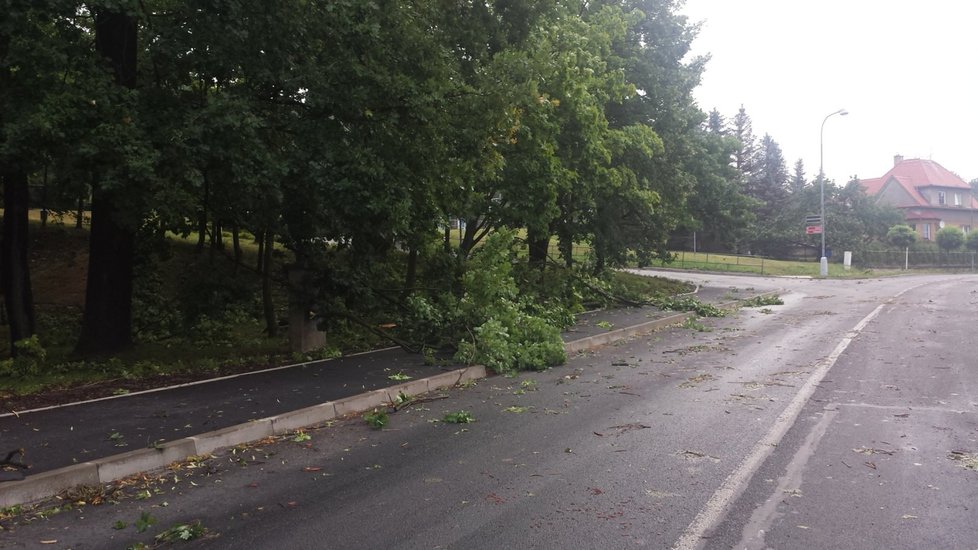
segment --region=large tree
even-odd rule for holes
[[[97,138],[105,148],[99,153],[92,183],[92,220],[89,250],[89,263],[82,331],[76,348],[80,353],[89,354],[115,352],[132,344],[132,291],[136,230],[140,221],[140,213],[132,198],[136,175],[131,164],[144,161],[127,155],[135,145],[137,130],[131,129],[137,116],[134,108],[136,97],[130,91],[136,89],[137,77],[138,24],[135,18],[120,5],[112,8],[96,8],[94,12],[95,48],[98,55],[103,58],[118,90],[111,90],[101,99],[109,103],[106,113],[120,118],[113,120],[105,120]],[[109,152],[110,143],[119,149]],[[134,1],[129,9],[136,8]]]
[[[788,189],[791,194],[796,195],[804,190],[807,185],[804,163],[802,159],[798,159],[794,165],[792,174],[788,183]]]
[[[752,122],[750,117],[747,113],[745,108],[742,104],[738,111],[730,123],[729,134],[736,138],[739,143],[739,147],[734,154],[734,166],[743,173],[749,177],[754,171],[756,162],[757,150],[756,138],[753,133]]]
[[[9,319],[11,344],[34,334],[34,310],[28,258],[28,174],[33,158],[18,154],[17,131],[19,124],[33,113],[32,106],[26,101],[32,96],[30,90],[39,83],[31,71],[22,71],[13,69],[30,62],[28,45],[20,38],[26,35],[43,35],[35,25],[34,15],[26,4],[7,1],[4,6],[6,14],[0,25],[0,182],[3,186],[3,234],[0,240],[0,282]],[[16,353],[16,348],[11,346],[12,353]]]
[[[629,0],[624,2],[602,2],[595,5],[618,5],[634,18],[627,27],[624,39],[615,42],[613,51],[625,67],[625,81],[635,86],[636,92],[620,102],[609,102],[606,109],[611,129],[622,130],[639,125],[649,127],[662,142],[662,152],[630,169],[640,188],[653,202],[644,204],[650,210],[632,221],[635,225],[631,240],[621,243],[644,257],[669,257],[666,241],[679,223],[688,218],[688,199],[701,181],[695,173],[702,170],[700,137],[705,116],[695,103],[692,93],[699,81],[707,59],[688,55],[698,29],[679,13],[680,2],[672,0]]]
[[[688,237],[690,233],[695,232],[698,247],[709,250],[738,251],[749,245],[750,235],[749,230],[753,225],[757,201],[744,194],[744,175],[731,164],[730,159],[740,144],[732,137],[725,137],[709,129],[696,140],[700,152],[694,157],[697,161],[689,166],[696,180],[695,192],[688,199],[689,212],[687,217],[680,226],[682,237]]]
[[[0,5],[4,15],[0,20],[0,179],[3,185],[3,235],[0,241],[0,279],[10,328],[11,344],[34,333],[34,308],[29,263],[28,210],[30,206],[29,182],[35,174],[53,172],[60,161],[77,144],[72,140],[77,134],[64,126],[87,108],[92,96],[75,93],[74,87],[85,77],[80,73],[91,68],[84,54],[85,32],[75,21],[75,3],[55,0],[35,1],[7,0]],[[59,195],[53,188],[49,196]]]

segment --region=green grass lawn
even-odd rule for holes
[[[657,261],[651,266],[656,267],[711,271],[760,274],[770,276],[819,276],[819,262],[806,261],[776,260],[755,256],[729,255],[724,254],[683,252],[675,252],[675,259],[671,262]],[[897,275],[907,273],[897,269],[866,269],[854,267],[848,270],[840,263],[829,262],[829,278],[862,278]]]

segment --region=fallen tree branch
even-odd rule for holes
[[[419,404],[448,398],[450,396],[446,394],[438,394],[440,395],[417,397],[413,397],[404,402],[398,403],[391,402],[390,406],[395,412],[407,407]]]

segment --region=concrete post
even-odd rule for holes
[[[318,319],[313,309],[313,298],[316,294],[311,274],[308,270],[299,268],[290,268],[289,273],[289,336],[291,351],[303,353],[322,348],[326,345],[325,333],[318,329]]]

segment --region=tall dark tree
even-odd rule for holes
[[[636,19],[626,29],[625,39],[615,43],[613,53],[623,61],[625,80],[637,90],[621,102],[609,101],[605,108],[611,129],[624,130],[634,126],[647,126],[662,143],[661,153],[629,170],[637,180],[639,189],[655,200],[650,209],[636,220],[635,229],[629,234],[635,239],[626,246],[643,257],[668,256],[667,240],[680,222],[688,217],[688,199],[697,187],[696,172],[701,168],[699,140],[705,116],[695,103],[692,92],[698,84],[706,62],[705,58],[689,55],[698,28],[679,13],[680,2],[673,0],[629,0],[598,2],[595,6],[614,5]]]
[[[71,134],[60,127],[61,120],[78,107],[80,100],[63,101],[64,81],[75,77],[73,66],[85,66],[83,61],[68,62],[70,53],[80,46],[77,28],[63,23],[65,14],[74,14],[74,6],[67,2],[8,0],[0,4],[0,103],[0,181],[3,185],[3,235],[0,241],[0,278],[10,330],[11,344],[34,334],[34,308],[29,265],[28,209],[30,200],[28,184],[33,174],[45,171],[55,152],[67,149],[65,141],[56,137]]]
[[[752,172],[748,176],[748,194],[764,202],[769,209],[779,208],[787,198],[787,186],[789,177],[785,161],[780,146],[769,134],[765,134],[761,141]]]
[[[731,126],[729,130],[730,134],[739,141],[740,146],[734,155],[734,166],[743,173],[749,177],[753,172],[756,159],[757,151],[756,139],[753,132],[751,119],[747,113],[745,108],[742,104],[731,122]]]
[[[0,174],[3,186],[4,213],[3,218],[3,235],[0,241],[0,288],[2,288],[10,330],[11,344],[34,334],[35,326],[33,298],[28,258],[28,210],[29,198],[27,173],[22,170],[6,168]],[[16,355],[18,349],[12,346],[11,353]]]
[[[728,131],[726,119],[715,107],[709,112],[706,127],[707,131],[713,134],[723,136],[727,135]]]
[[[680,228],[683,238],[695,231],[698,247],[709,250],[738,251],[749,241],[749,228],[754,225],[755,209],[759,203],[744,194],[744,176],[729,161],[740,144],[732,137],[724,137],[711,131],[704,131],[697,141],[699,152],[695,157],[698,162],[690,164],[690,170],[696,180],[695,191],[688,199],[688,218],[684,220]]]
[[[761,252],[770,252],[774,243],[780,240],[778,236],[784,233],[784,224],[791,222],[783,216],[788,203],[789,196],[787,186],[789,175],[780,146],[769,134],[765,134],[756,153],[752,170],[747,176],[747,194],[757,201],[754,250]]]
[[[807,184],[804,164],[802,159],[798,159],[794,165],[793,172],[789,181],[788,187],[791,194],[796,195],[804,190]]]
[[[0,240],[0,283],[9,320],[11,344],[34,334],[34,310],[28,258],[28,209],[29,203],[27,168],[18,160],[19,155],[8,154],[0,155],[0,182],[3,186],[3,234]],[[0,146],[7,150],[11,149],[7,136],[13,123],[10,119],[17,111],[27,90],[22,82],[25,71],[15,71],[11,69],[24,61],[11,58],[12,33],[27,25],[26,11],[14,12],[9,11],[0,25]],[[11,352],[16,354],[16,348],[11,345]],[[7,5],[8,10],[13,6]]]
[[[92,219],[89,248],[89,263],[85,305],[81,334],[76,350],[80,353],[89,354],[115,352],[132,344],[132,305],[133,267],[135,255],[135,228],[130,214],[124,211],[125,200],[122,195],[125,182],[109,182],[100,173],[92,187]],[[110,67],[115,84],[124,89],[135,89],[137,81],[137,21],[125,12],[106,10],[94,12],[96,51]],[[115,165],[113,172],[121,179],[126,178],[125,170]]]

